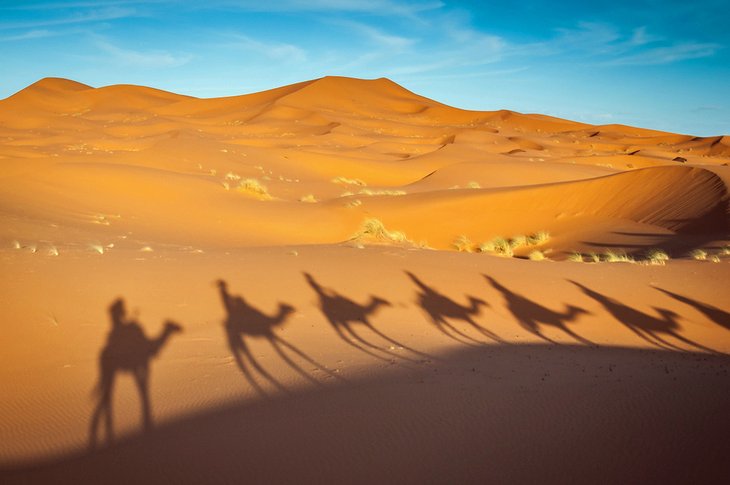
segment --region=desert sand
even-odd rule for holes
[[[46,78],[0,102],[0,321],[0,483],[721,483],[730,475],[730,357],[730,166],[730,136],[688,136],[619,125],[594,126],[530,113],[463,111],[420,96],[390,81],[328,77],[259,93],[206,100],[128,84],[95,88],[66,79]]]

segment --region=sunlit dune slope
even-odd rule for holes
[[[139,245],[166,244],[211,247],[343,242],[351,239],[367,218],[380,218],[390,230],[402,231],[412,242],[438,249],[452,249],[454,239],[464,235],[476,241],[547,230],[554,236],[548,249],[557,253],[584,249],[587,236],[594,244],[630,249],[634,241],[620,233],[660,233],[665,240],[701,233],[706,241],[728,238],[728,166],[730,151],[727,137],[698,138],[618,125],[593,126],[540,115],[527,115],[509,111],[481,112],[456,109],[413,93],[386,79],[368,80],[328,77],[253,94],[202,100],[145,87],[122,85],[94,88],[70,80],[46,78],[0,102],[0,221],[2,243],[48,244],[69,249],[90,243]]]

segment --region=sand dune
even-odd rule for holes
[[[0,483],[158,482],[351,483],[566,483],[711,483],[728,474],[725,445],[730,312],[728,297],[730,250],[730,143],[727,136],[701,138],[619,125],[594,126],[537,114],[459,110],[418,95],[386,79],[369,80],[329,77],[247,95],[206,100],[128,84],[95,88],[66,79],[46,78],[0,102],[0,318],[4,323],[0,362]],[[148,369],[149,380],[133,381],[131,365]],[[113,431],[118,441],[107,443],[105,430]]]

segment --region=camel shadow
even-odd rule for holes
[[[557,343],[543,334],[541,328],[543,326],[551,326],[559,329],[577,341],[586,345],[595,345],[591,341],[575,333],[567,324],[574,321],[581,315],[590,314],[585,309],[571,305],[565,305],[564,312],[557,312],[541,305],[523,296],[508,289],[489,276],[483,275],[492,286],[501,293],[509,310],[524,329],[544,340],[553,343]]]
[[[153,424],[149,394],[150,361],[157,356],[171,336],[182,331],[182,326],[171,321],[166,321],[163,330],[156,338],[148,337],[139,323],[133,319],[128,318],[124,300],[119,298],[110,305],[109,310],[112,326],[105,345],[99,354],[99,379],[94,391],[98,400],[91,418],[89,445],[92,450],[96,448],[100,421],[103,417],[107,445],[114,442],[113,415],[113,392],[117,373],[127,372],[132,374],[141,399],[143,426],[144,432],[152,430]]]
[[[420,290],[417,294],[417,302],[428,316],[431,322],[446,336],[461,343],[472,345],[476,344],[483,345],[483,342],[474,338],[456,327],[450,320],[464,321],[479,333],[497,342],[504,342],[499,336],[475,322],[473,317],[479,315],[481,307],[488,307],[486,301],[468,295],[469,306],[463,306],[446,296],[440,293],[422,281],[411,272],[405,271],[406,275],[417,285]]]
[[[642,312],[625,305],[614,299],[601,294],[586,287],[572,280],[568,280],[582,291],[586,295],[600,303],[613,317],[646,342],[654,346],[667,350],[685,351],[687,350],[667,340],[664,336],[668,336],[687,345],[712,353],[717,353],[713,350],[682,336],[679,332],[681,326],[678,322],[679,315],[669,309],[651,307],[659,314],[659,318]]]
[[[383,348],[366,339],[355,330],[357,326],[362,327],[396,348],[401,348],[420,355],[428,357],[427,355],[413,349],[378,330],[370,321],[369,317],[377,312],[381,306],[392,306],[389,301],[372,295],[368,304],[361,305],[329,288],[322,287],[311,274],[304,272],[304,276],[306,280],[319,297],[319,303],[321,311],[337,334],[339,338],[349,345],[375,358],[386,361],[391,361],[376,351],[391,357],[410,361],[414,360]]]
[[[703,314],[712,321],[730,331],[730,313],[724,311],[718,308],[681,295],[659,288],[655,288],[655,289],[681,302],[691,306]]]
[[[256,377],[247,364],[255,370],[261,378],[283,392],[287,392],[285,386],[262,366],[252,353],[246,341],[250,338],[262,338],[267,340],[279,357],[293,370],[307,380],[318,385],[322,385],[319,381],[309,374],[283,350],[286,349],[310,364],[336,378],[341,378],[291,343],[274,333],[275,328],[284,324],[288,318],[296,309],[290,305],[279,302],[277,313],[271,316],[265,314],[245,301],[240,295],[230,295],[226,281],[221,280],[216,281],[226,313],[224,328],[228,345],[237,365],[250,385],[259,393],[264,396],[268,395],[263,386],[257,382]]]

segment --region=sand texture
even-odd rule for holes
[[[95,88],[64,79],[44,79],[0,102],[0,472],[0,483],[722,483],[730,474],[730,302],[730,138],[687,136],[619,125],[593,126],[541,115],[459,110],[415,94],[390,81],[328,77],[249,95],[204,100],[129,84]]]

